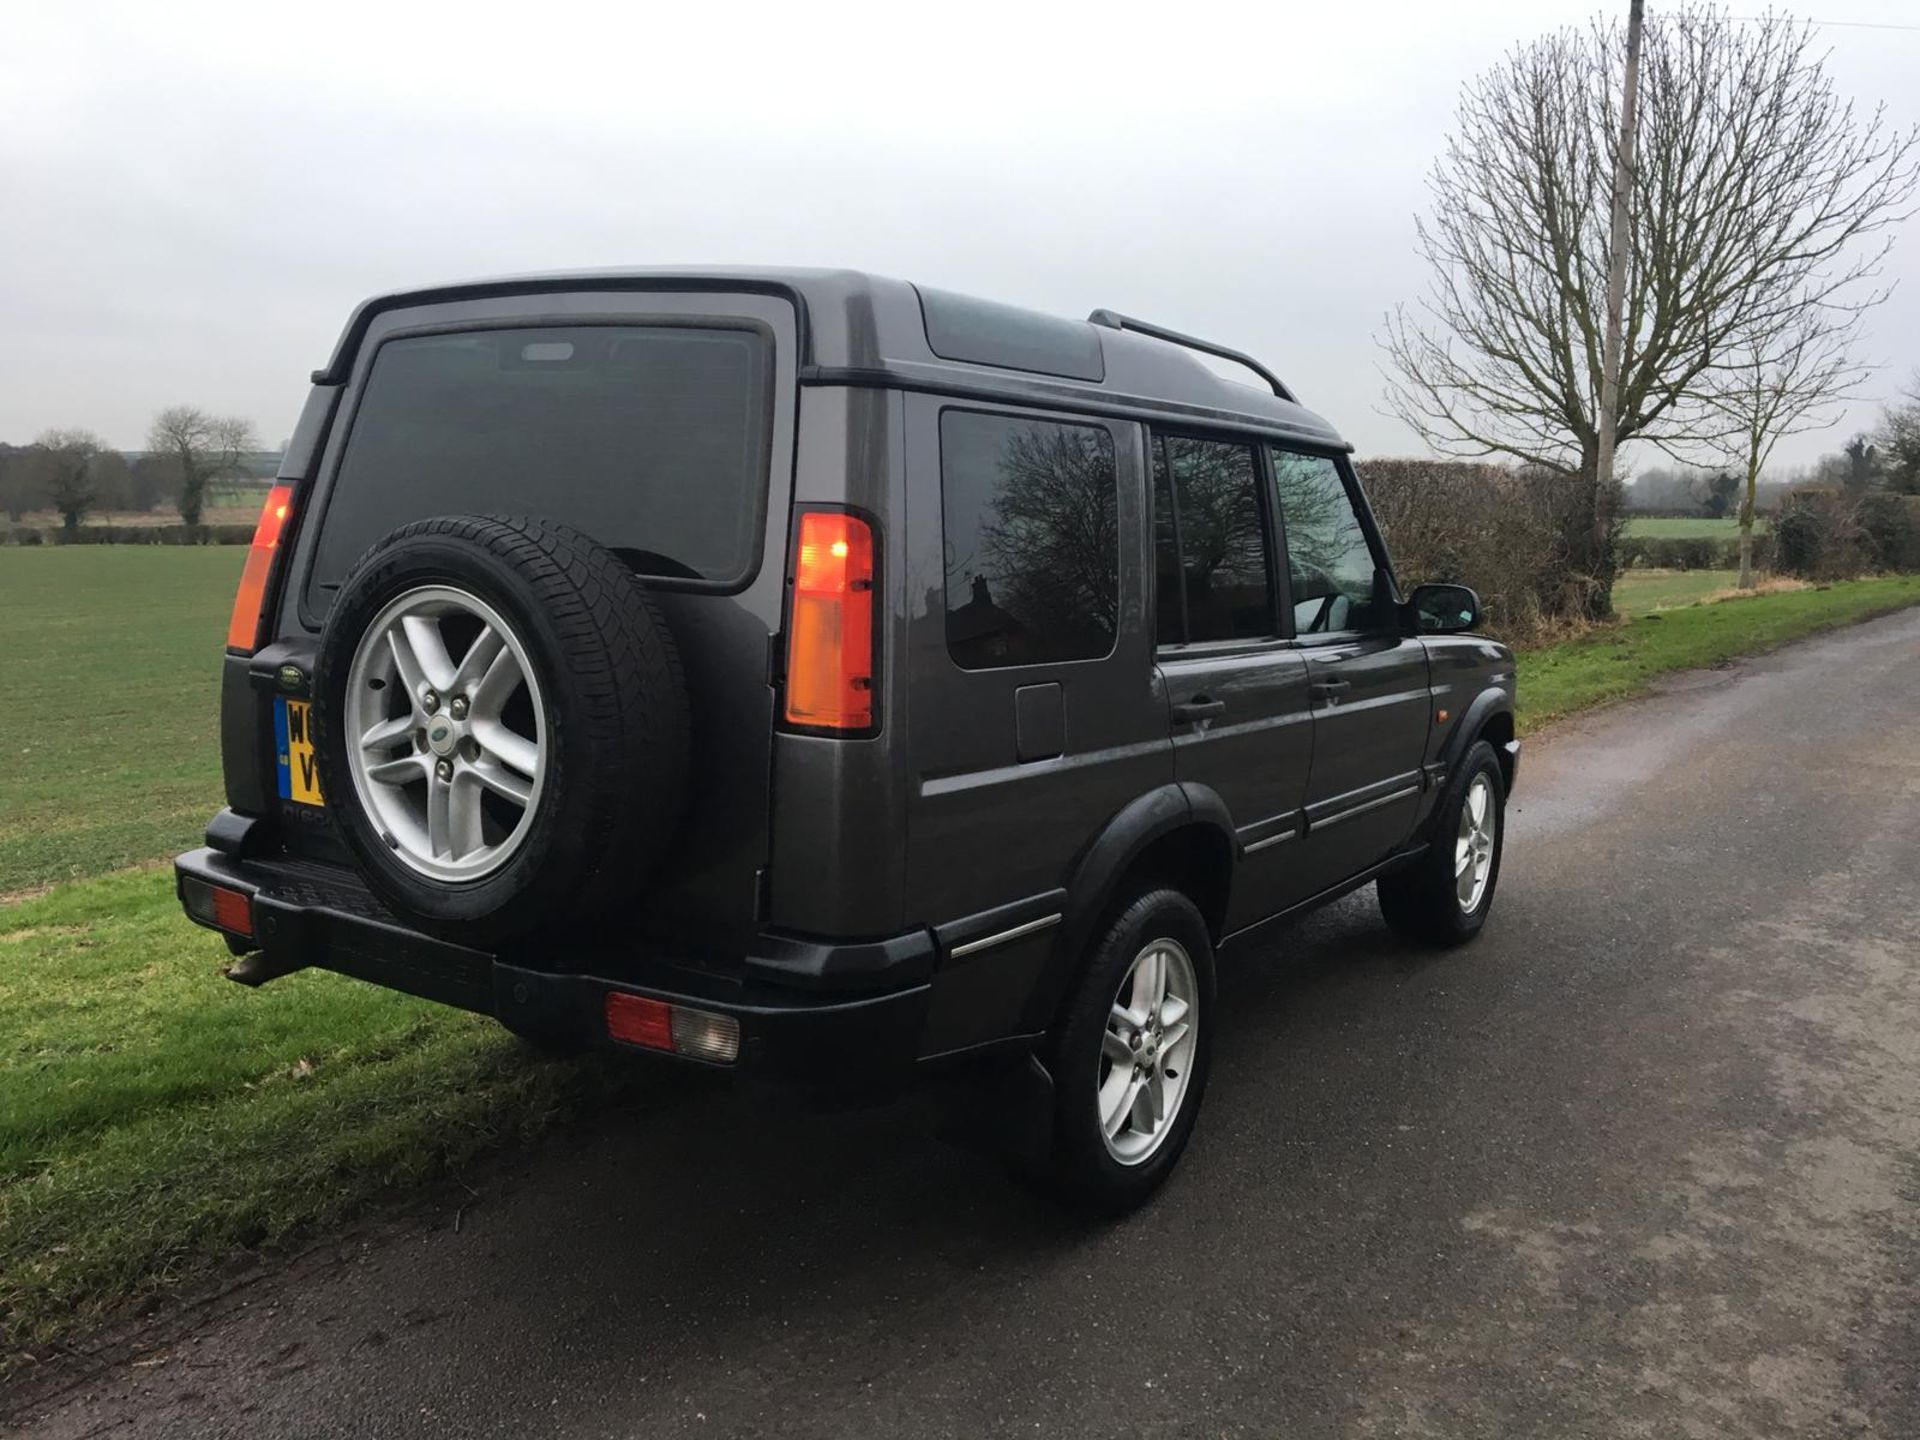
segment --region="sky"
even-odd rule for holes
[[[1383,412],[1378,338],[1386,311],[1424,288],[1413,226],[1461,84],[1519,42],[1594,13],[1581,0],[1470,0],[1295,6],[800,5],[515,3],[278,5],[0,1],[0,439],[22,442],[48,426],[87,426],[120,448],[139,448],[153,413],[177,402],[250,418],[268,447],[284,439],[352,304],[383,290],[474,276],[579,266],[748,263],[851,266],[1072,316],[1102,305],[1255,352],[1368,455],[1425,453],[1416,436]],[[1833,431],[1784,442],[1777,461],[1800,465],[1862,426],[1920,364],[1920,221],[1910,222],[1889,264],[1897,293],[1871,317],[1864,351],[1885,367]],[[1835,27],[1820,32],[1846,89],[1905,126],[1920,122],[1920,31]],[[1816,0],[1806,19],[1920,25],[1910,0]]]

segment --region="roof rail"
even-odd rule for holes
[[[1246,367],[1266,381],[1276,396],[1292,403],[1296,398],[1275,375],[1257,360],[1242,352],[1100,307],[1092,311],[1088,317],[1089,323],[1118,331],[1132,331],[1231,361]]]

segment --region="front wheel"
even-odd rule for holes
[[[1143,1203],[1169,1175],[1188,1142],[1206,1084],[1211,1048],[1215,983],[1212,944],[1204,920],[1189,898],[1169,888],[1144,892],[1115,916],[1094,942],[1049,1051],[1056,1103],[1053,1145],[1043,1174],[1050,1190],[1077,1206],[1108,1214],[1122,1213]]]
[[[1416,943],[1439,947],[1460,945],[1478,933],[1489,913],[1498,879],[1504,840],[1505,780],[1492,746],[1479,740],[1467,752],[1435,809],[1428,852],[1408,868],[1379,878],[1376,888],[1384,919],[1398,935]]]

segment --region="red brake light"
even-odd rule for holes
[[[789,723],[815,728],[866,732],[873,724],[873,674],[874,545],[871,527],[862,519],[846,513],[813,511],[801,514],[793,568],[794,588],[788,630],[785,717]]]
[[[231,615],[227,640],[227,649],[248,653],[256,649],[266,590],[280,538],[292,510],[293,486],[277,483],[269,491],[245,560]]]

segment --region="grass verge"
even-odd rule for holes
[[[539,1061],[492,1022],[322,972],[303,972],[254,993],[220,979],[224,948],[180,917],[169,874],[148,871],[87,881],[0,909],[0,1373],[23,1352],[86,1329],[130,1299],[203,1278],[235,1251],[288,1244],[347,1217],[372,1200],[438,1176],[476,1154],[543,1131],[556,1120],[605,1103],[623,1082],[617,1064]]]
[[[1643,615],[1574,640],[1522,652],[1519,658],[1519,729],[1524,734],[1576,711],[1643,692],[1663,672],[1717,665],[1736,656],[1758,653],[1810,634],[1920,603],[1920,576],[1898,576],[1722,600]]]

